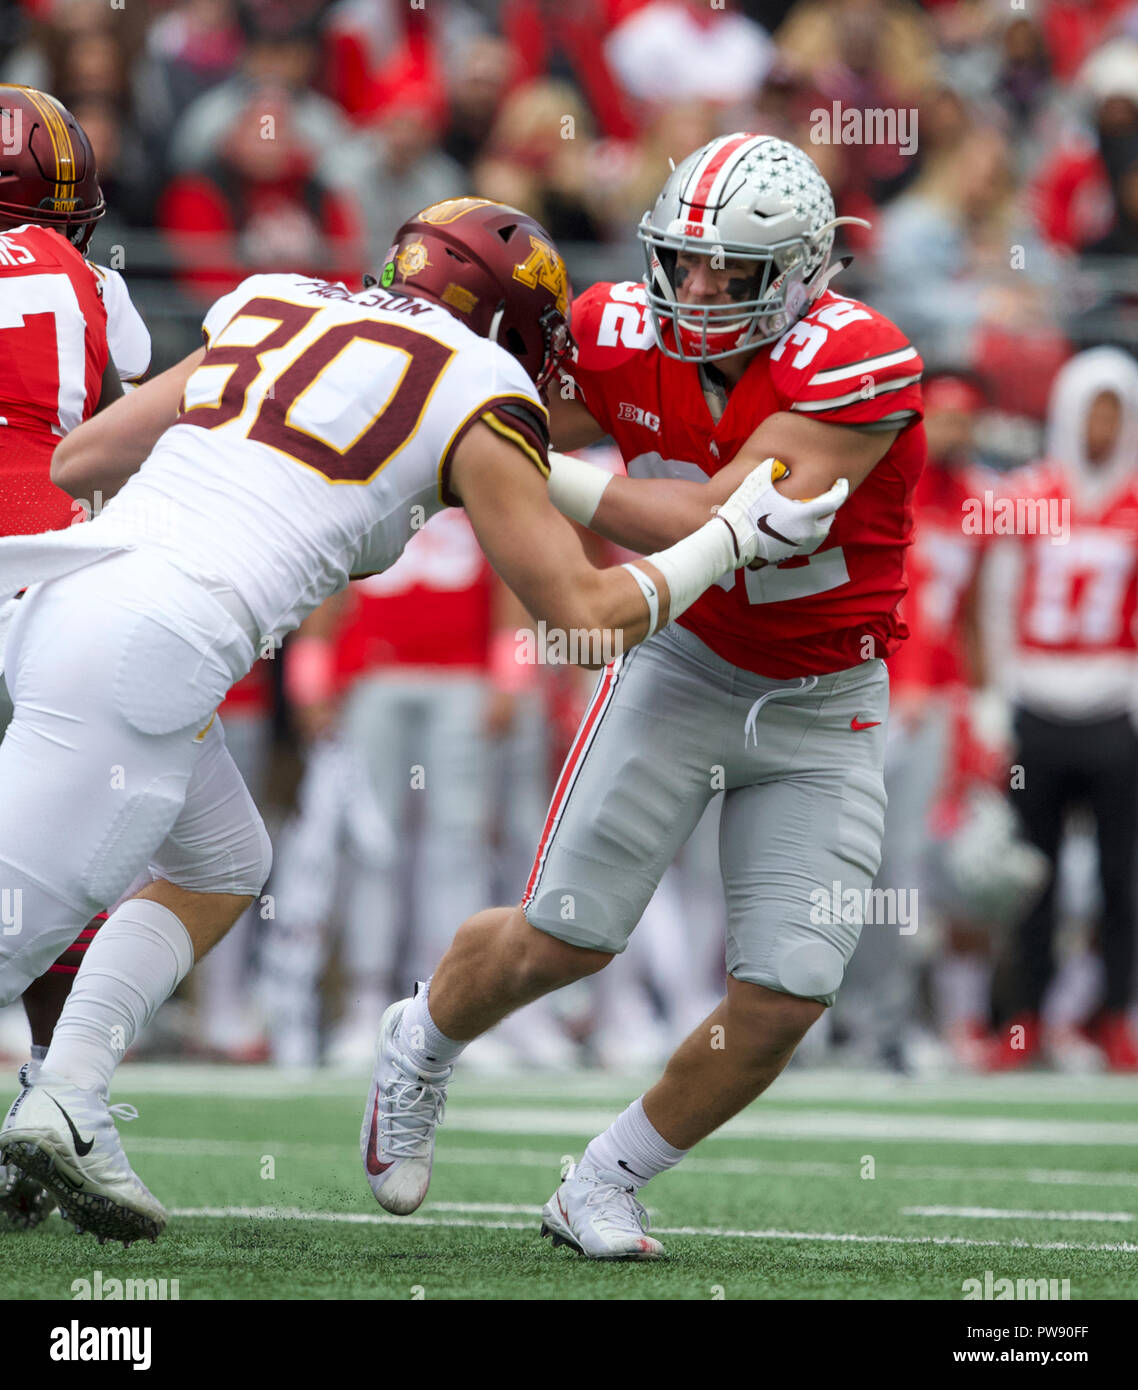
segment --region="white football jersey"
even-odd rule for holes
[[[180,419],[163,435],[142,467],[86,531],[104,525],[131,545],[162,547],[181,569],[207,581],[221,581],[238,593],[259,623],[262,638],[279,638],[350,579],[388,569],[426,518],[458,500],[448,490],[453,451],[468,428],[482,418],[546,473],[547,416],[536,389],[518,360],[430,302],[373,288],[352,294],[345,286],[294,275],[254,275],[212,307],[204,320],[207,354],[186,385]]]
[[[151,358],[151,337],[141,316],[132,301],[125,281],[118,271],[89,262],[99,281],[103,303],[107,313],[107,338],[110,357],[123,384],[137,384],[147,373]]]

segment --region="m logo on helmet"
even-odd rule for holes
[[[562,314],[566,313],[568,305],[567,276],[563,261],[551,245],[531,234],[529,238],[532,250],[525,261],[516,265],[513,271],[513,278],[532,288],[536,288],[539,284],[554,294],[557,307]]]
[[[431,206],[421,212],[416,220],[433,225],[439,225],[453,222],[474,208],[494,205],[494,200],[471,197],[464,197],[444,201]]]

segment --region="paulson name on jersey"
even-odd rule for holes
[[[901,431],[887,452],[837,514],[827,542],[813,554],[725,577],[678,619],[722,658],[765,677],[784,679],[845,669],[868,658],[889,656],[908,633],[895,609],[904,591],[903,560],[912,532],[912,494],[924,460],[919,354],[895,325],[865,304],[828,291],[780,339],[759,349],[716,420],[705,398],[700,371],[663,353],[657,343],[642,284],[597,284],[574,300],[571,325],[578,352],[567,372],[593,416],[615,438],[630,476],[706,479],[728,463],[768,415],[785,410],[839,426]]]

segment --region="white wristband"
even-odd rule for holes
[[[646,636],[651,636],[657,631],[659,624],[659,594],[655,583],[640,569],[633,563],[625,563],[622,567],[626,569],[634,578],[647,602],[649,611],[649,626]]]
[[[711,584],[724,575],[733,571],[739,563],[733,531],[726,522],[716,516],[696,531],[665,550],[644,557],[662,573],[669,587],[669,622],[676,618],[696,601]]]
[[[611,475],[602,467],[551,450],[548,455],[550,469],[548,493],[555,507],[566,516],[586,526],[590,524],[600,503],[601,497],[611,480]]]

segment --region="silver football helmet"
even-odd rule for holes
[[[637,230],[647,255],[647,297],[660,349],[678,360],[706,362],[732,356],[774,341],[801,317],[842,264],[829,268],[835,226],[852,222],[868,226],[862,219],[836,216],[831,190],[812,160],[795,145],[771,136],[736,133],[718,138],[687,157],[671,174],[651,211],[645,213]],[[720,270],[731,260],[746,267],[728,282],[731,303],[697,306],[678,302],[677,257],[683,251],[721,259]]]

